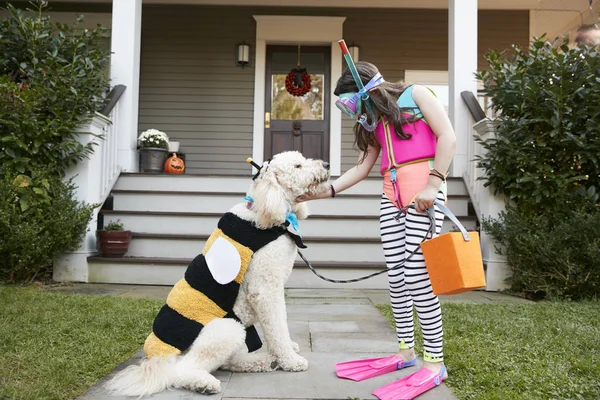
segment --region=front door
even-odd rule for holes
[[[330,55],[331,47],[302,46],[267,46],[266,62],[265,147],[265,159],[270,159],[273,155],[283,151],[294,150],[301,152],[306,158],[314,158],[329,161],[329,141]],[[291,95],[286,89],[286,76],[299,64],[301,68],[305,68],[311,79],[311,88],[308,93],[300,97]]]

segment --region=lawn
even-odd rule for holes
[[[600,399],[600,302],[575,303],[546,302],[533,304],[505,305],[443,304],[445,360],[449,373],[447,384],[459,399],[493,400],[500,399],[538,400],[545,399]],[[379,304],[378,308],[393,326],[392,310],[389,305]],[[417,343],[418,354],[422,354],[422,342]]]
[[[137,352],[143,343],[156,313],[164,301],[120,298],[103,296],[67,295],[34,288],[0,286],[0,399],[30,400],[57,399],[74,399],[101,378],[107,375],[115,366]]]

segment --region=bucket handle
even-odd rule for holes
[[[465,241],[470,241],[470,237],[467,231],[463,225],[459,221],[449,208],[439,201],[435,201],[435,205],[437,205],[442,213],[448,217],[458,228],[462,234]],[[434,207],[430,207],[432,208],[426,209],[433,227],[435,225],[435,212]]]

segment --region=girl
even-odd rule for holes
[[[368,92],[374,114],[364,123],[354,125],[355,142],[361,154],[356,165],[338,178],[331,186],[331,192],[315,196],[302,195],[298,201],[332,197],[366,178],[382,152],[380,173],[383,177],[383,192],[380,209],[380,230],[386,263],[389,269],[404,261],[407,255],[416,252],[401,268],[388,271],[390,297],[395,317],[399,347],[397,355],[379,359],[377,365],[363,360],[338,364],[338,376],[360,380],[386,373],[394,362],[401,368],[415,365],[413,307],[416,308],[424,339],[424,362],[422,370],[373,392],[380,398],[411,398],[431,388],[422,383],[448,378],[443,362],[443,335],[441,310],[438,298],[433,293],[420,246],[430,224],[425,210],[433,206],[435,200],[446,202],[446,173],[454,155],[456,140],[454,132],[445,110],[433,93],[423,86],[385,82],[375,65],[367,62],[356,62],[358,76]],[[359,91],[350,70],[346,69],[337,83],[334,94],[342,99],[355,98]],[[444,216],[436,207],[436,234],[440,233]],[[414,199],[414,205],[402,212],[399,222],[394,219],[399,210],[411,204]],[[372,133],[362,126],[378,124]],[[354,369],[345,376],[339,372],[345,368]],[[351,116],[360,115],[361,102],[357,102],[358,112]]]

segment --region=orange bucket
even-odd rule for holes
[[[422,250],[434,294],[439,295],[459,294],[486,286],[479,236],[478,232],[468,232],[449,209],[443,204],[436,202],[441,211],[459,228],[460,232],[449,232],[425,241],[421,245]],[[433,224],[435,224],[435,215],[432,207],[428,212]]]

